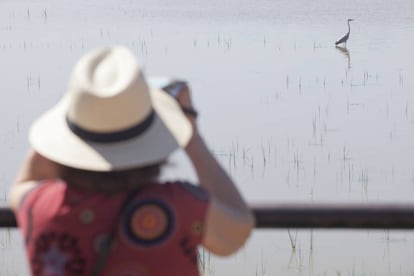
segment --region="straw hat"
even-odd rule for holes
[[[120,170],[152,164],[164,160],[176,149],[186,145],[192,134],[191,125],[182,112],[176,100],[163,91],[148,85],[141,67],[132,52],[127,48],[120,46],[94,50],[82,57],[74,67],[67,92],[57,104],[34,122],[30,130],[29,139],[33,148],[41,154],[54,161],[71,167],[89,170],[100,171]]]

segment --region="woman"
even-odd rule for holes
[[[74,68],[67,91],[60,102],[34,122],[31,128],[29,138],[32,148],[24,162],[10,193],[10,201],[23,234],[32,275],[199,275],[197,259],[197,246],[201,245],[214,254],[228,255],[236,251],[244,244],[254,225],[254,217],[232,181],[209,151],[197,128],[195,111],[192,105],[188,86],[184,85],[175,98],[158,89],[148,86],[139,64],[129,49],[117,46],[92,51],[81,58]],[[183,148],[192,162],[200,184],[194,185],[180,181],[160,183],[158,177],[161,169],[170,154],[179,147]]]

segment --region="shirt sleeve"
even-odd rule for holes
[[[182,228],[190,243],[195,245],[199,245],[203,239],[207,210],[210,203],[210,196],[207,191],[203,188],[199,186],[192,184],[188,182],[177,182],[176,185],[179,194],[179,198],[178,203],[180,211],[180,223],[182,223]]]
[[[41,191],[43,187],[43,183],[39,182],[38,184],[31,189],[25,192],[21,197],[18,203],[15,213],[18,226],[21,230],[24,236],[25,243],[28,243],[30,239],[30,235],[33,229],[33,206],[36,200],[39,196],[39,191]]]

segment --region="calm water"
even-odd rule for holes
[[[27,130],[33,119],[58,99],[65,89],[72,65],[84,52],[96,46],[122,44],[131,47],[145,64],[147,75],[179,76],[188,79],[192,85],[196,104],[201,113],[200,124],[211,147],[235,179],[249,202],[391,202],[411,202],[414,196],[414,66],[414,55],[411,49],[414,42],[414,0],[387,1],[383,0],[349,1],[328,0],[304,1],[227,0],[195,1],[184,0],[170,1],[74,1],[58,4],[54,1],[1,1],[0,5],[0,90],[3,94],[0,139],[0,154],[3,158],[0,174],[0,199],[5,200],[8,187],[27,147]],[[414,275],[414,232],[389,231],[289,230],[255,231],[245,248],[231,258],[220,258],[204,255],[206,275]],[[2,231],[0,235],[0,275],[24,274],[25,264],[19,233]],[[186,158],[179,152],[172,158],[178,165],[178,172],[167,170],[164,177],[195,176]],[[335,48],[334,41],[347,32],[346,18],[354,18],[347,50]]]

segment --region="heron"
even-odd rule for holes
[[[350,33],[350,22],[355,20],[353,19],[349,19],[347,20],[348,28],[348,32],[341,38],[335,42],[335,46],[336,45],[343,43],[346,45],[346,43],[349,37]]]

